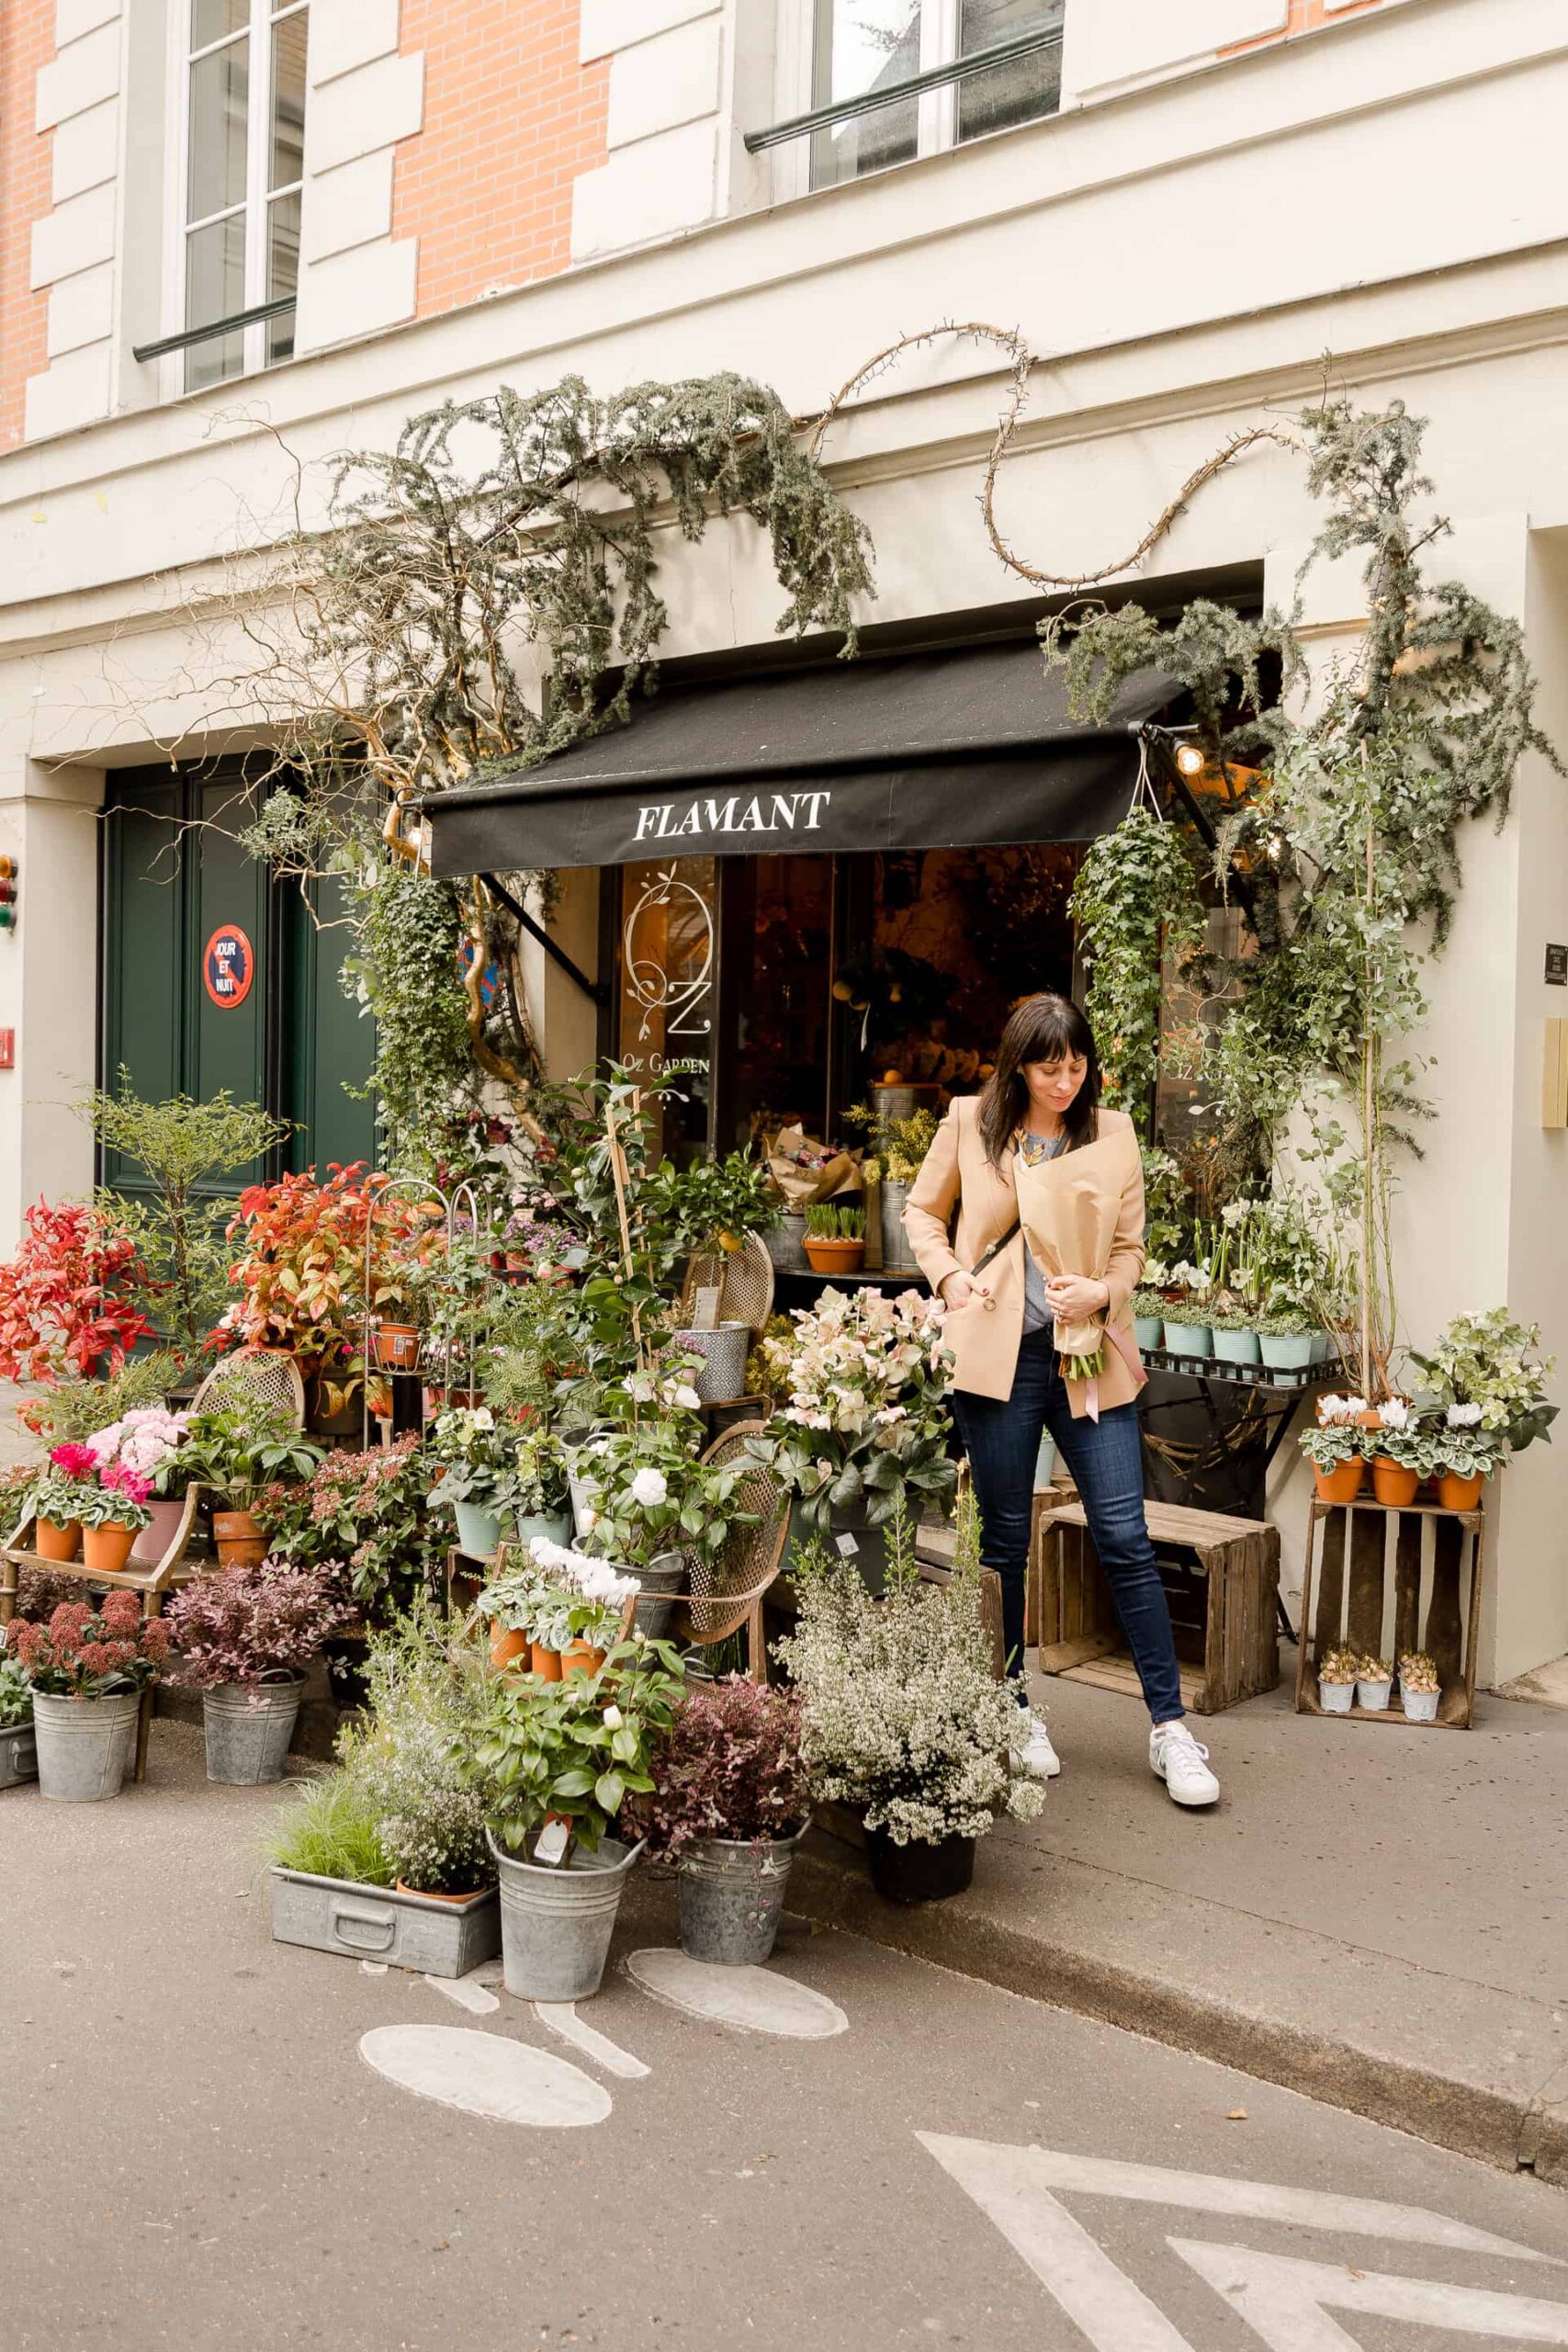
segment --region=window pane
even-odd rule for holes
[[[269,187],[279,189],[301,180],[305,104],[308,11],[301,9],[272,28],[272,142]]]
[[[193,51],[245,27],[249,17],[249,0],[192,0],[190,45]]]
[[[298,284],[301,196],[298,191],[273,199],[268,208],[269,241],[266,300],[271,300],[297,291]],[[290,312],[267,322],[267,356],[269,365],[291,356],[294,349],[295,321]]]
[[[245,279],[244,220],[241,214],[192,232],[186,237],[186,323],[188,328],[205,324],[243,310]],[[187,391],[240,374],[243,365],[243,331],[189,348],[186,356],[186,384]]]
[[[920,72],[921,0],[818,0],[814,103],[821,107],[907,80]],[[884,107],[817,134],[813,140],[812,186],[828,187],[913,157],[918,150],[918,107],[913,100]]]
[[[243,201],[245,195],[249,41],[243,39],[197,61],[190,68],[188,209],[187,220],[199,220]]]
[[[958,85],[958,139],[963,141],[1055,112],[1060,101],[1060,49],[1052,47],[963,80]],[[1064,0],[960,0],[960,51],[967,55],[1038,30],[1061,28]]]

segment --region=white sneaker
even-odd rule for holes
[[[1026,1734],[1021,1747],[1011,1751],[1011,1760],[1015,1769],[1039,1780],[1055,1778],[1061,1771],[1061,1761],[1055,1749],[1044,1720],[1036,1713],[1024,1713],[1021,1719]]]
[[[1180,1806],[1201,1807],[1214,1804],[1221,1794],[1219,1781],[1208,1766],[1209,1750],[1196,1740],[1182,1720],[1151,1730],[1148,1759],[1154,1773],[1165,1781],[1170,1798]]]

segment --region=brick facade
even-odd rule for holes
[[[424,129],[397,151],[392,237],[418,239],[417,315],[427,316],[471,302],[491,288],[519,286],[560,271],[570,264],[573,180],[605,161],[609,62],[579,63],[580,0],[470,0],[459,10],[447,0],[402,0],[400,49],[423,51],[425,70]]]
[[[55,0],[0,0],[0,451],[15,447],[23,434],[27,379],[42,371],[47,362],[48,292],[30,287],[32,226],[51,210],[51,138],[34,130],[36,74],[55,54]]]

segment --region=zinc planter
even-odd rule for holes
[[[516,1520],[518,1540],[525,1551],[535,1539],[541,1539],[564,1546],[569,1544],[572,1527],[571,1514],[567,1512],[526,1515],[519,1513]]]
[[[886,1829],[866,1829],[866,1852],[871,1881],[875,1891],[886,1901],[906,1906],[947,1898],[965,1891],[972,1884],[976,1839],[956,1835],[933,1843],[912,1841],[901,1846],[896,1843]]]
[[[34,1694],[34,1727],[40,1794],[51,1800],[78,1803],[101,1801],[118,1795],[130,1759],[140,1708],[140,1695],[135,1690],[87,1699],[75,1699],[38,1692]]]
[[[574,1849],[566,1864],[556,1869],[510,1855],[491,1838],[489,1843],[499,1871],[503,1976],[507,1991],[532,2001],[564,2002],[588,1998],[599,1990],[626,1879],[642,1848],[642,1841],[630,1848],[606,1838],[593,1855]]]
[[[470,1503],[459,1501],[454,1504],[458,1548],[468,1554],[485,1557],[492,1555],[502,1541],[502,1522],[499,1516]]]
[[[637,1634],[654,1638],[665,1638],[686,1578],[686,1564],[681,1552],[670,1552],[658,1555],[637,1572],[640,1589],[637,1598],[635,1625]]]
[[[0,1727],[0,1789],[35,1780],[38,1775],[35,1727],[31,1721]]]
[[[1404,1713],[1408,1720],[1421,1722],[1432,1722],[1436,1721],[1439,1694],[1437,1690],[1417,1692],[1402,1690],[1402,1705]]]
[[[1164,1344],[1166,1351],[1188,1358],[1209,1359],[1213,1353],[1213,1334],[1209,1326],[1174,1321],[1168,1317],[1163,1321]]]
[[[750,1327],[737,1320],[727,1320],[715,1329],[679,1329],[671,1335],[676,1347],[686,1353],[701,1355],[705,1359],[694,1383],[701,1405],[707,1407],[738,1399],[744,1392],[746,1365],[750,1341]]]
[[[211,1781],[243,1787],[280,1781],[299,1710],[305,1679],[301,1676],[276,1682],[229,1683],[207,1690],[202,1696],[207,1778]]]
[[[501,1946],[500,1909],[495,1889],[485,1889],[458,1904],[446,1898],[328,1879],[275,1867],[272,1871],[273,1939],[361,1960],[369,1959],[434,1976],[460,1977],[495,1956]]]
[[[1357,1704],[1364,1711],[1380,1713],[1388,1711],[1392,1680],[1371,1681],[1359,1679],[1355,1687]]]
[[[757,1843],[713,1838],[695,1840],[682,1857],[679,1869],[680,1934],[682,1950],[693,1959],[711,1964],[735,1966],[759,1964],[770,1958],[783,1913],[784,1892],[796,1847],[806,1826],[791,1838]]]
[[[1142,1352],[1158,1351],[1164,1343],[1165,1323],[1162,1317],[1139,1316],[1134,1318],[1134,1328],[1136,1345]]]
[[[880,1222],[883,1270],[891,1272],[914,1272],[919,1271],[903,1223],[903,1214],[911,1186],[906,1182],[898,1182],[884,1178],[880,1187]]]
[[[1319,1330],[1310,1335],[1309,1363],[1315,1364],[1326,1363],[1329,1352],[1329,1338],[1326,1332]]]
[[[1255,1330],[1216,1328],[1211,1331],[1213,1352],[1215,1361],[1239,1366],[1258,1365],[1262,1361],[1259,1336]]]
[[[804,1212],[786,1212],[781,1214],[776,1225],[764,1233],[763,1240],[776,1271],[783,1272],[807,1272],[808,1268],[804,1248],[805,1220]]]
[[[1278,1334],[1259,1333],[1258,1337],[1262,1363],[1267,1367],[1279,1370],[1302,1370],[1307,1368],[1313,1360],[1314,1334]]]
[[[152,1515],[150,1524],[137,1532],[129,1555],[133,1564],[154,1566],[161,1562],[177,1534],[186,1507],[184,1498],[152,1501],[147,1506]]]
[[[1319,1679],[1319,1703],[1325,1713],[1348,1715],[1354,1702],[1357,1685],[1346,1682],[1326,1682]]]

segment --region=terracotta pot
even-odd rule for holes
[[[1354,1417],[1356,1424],[1363,1428],[1375,1430],[1382,1428],[1382,1419],[1380,1408],[1372,1407]]]
[[[531,1644],[531,1672],[547,1682],[562,1679],[562,1657],[560,1653],[547,1649],[541,1644],[535,1642]]]
[[[834,1239],[818,1238],[807,1234],[804,1238],[804,1249],[812,1270],[822,1274],[845,1274],[859,1271],[863,1265],[865,1247],[863,1239]]]
[[[213,1512],[213,1534],[220,1567],[259,1566],[265,1558],[267,1546],[266,1538],[252,1512],[231,1510]]]
[[[85,1527],[83,1531],[83,1558],[85,1567],[100,1573],[117,1575],[124,1570],[137,1531],[133,1526],[111,1521],[96,1527]]]
[[[502,1631],[492,1628],[489,1652],[491,1664],[498,1669],[503,1669],[521,1661],[521,1670],[527,1671],[531,1651],[530,1638],[525,1633],[514,1630]]]
[[[446,1903],[459,1906],[471,1903],[476,1895],[487,1891],[481,1887],[456,1894],[420,1889],[410,1885],[398,1877],[394,1883],[396,1891],[405,1894],[415,1895],[421,1899]]]
[[[1438,1501],[1445,1510],[1456,1511],[1472,1511],[1480,1507],[1484,1477],[1479,1474],[1472,1477],[1463,1477],[1450,1472],[1440,1472],[1436,1479]]]
[[[1328,1503],[1346,1506],[1355,1500],[1361,1487],[1365,1465],[1361,1456],[1353,1456],[1333,1469],[1325,1470],[1314,1465],[1314,1472],[1318,1498]]]
[[[1404,1508],[1414,1502],[1419,1480],[1417,1472],[1402,1466],[1389,1457],[1374,1456],[1372,1463],[1373,1489],[1377,1502],[1388,1507]]]
[[[412,1371],[417,1367],[420,1345],[420,1335],[417,1327],[383,1318],[377,1324],[373,1336],[373,1348],[377,1362],[383,1369],[402,1372]]]
[[[83,1532],[80,1521],[73,1521],[63,1526],[40,1518],[35,1523],[35,1540],[37,1554],[41,1558],[60,1562],[69,1562],[76,1559]]]
[[[579,1673],[596,1674],[602,1667],[607,1653],[604,1650],[592,1647],[585,1640],[575,1640],[561,1656],[561,1677]]]

